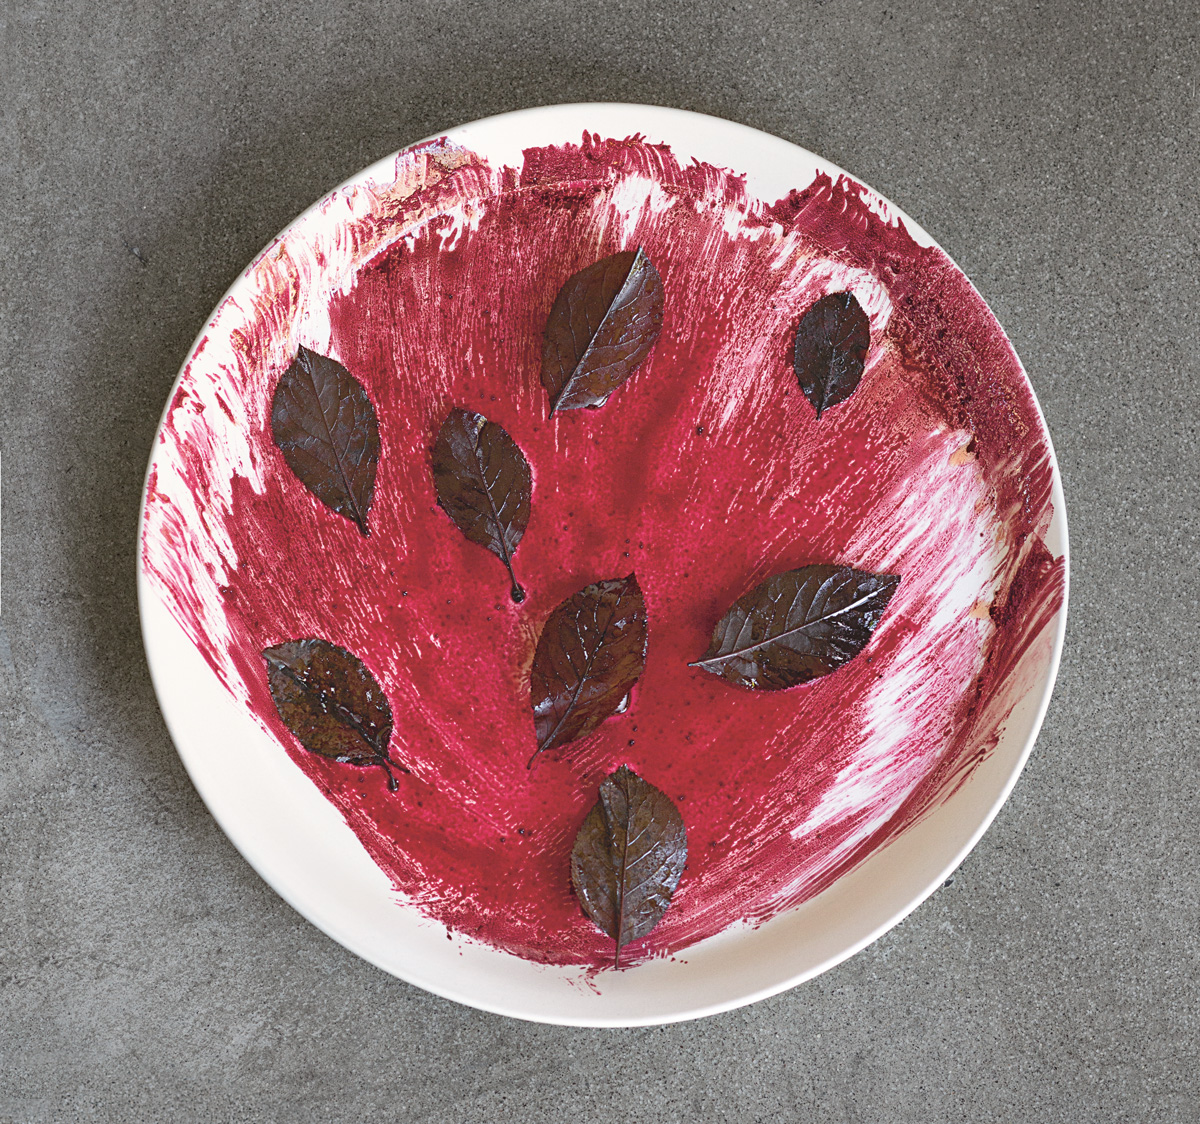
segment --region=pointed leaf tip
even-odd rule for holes
[[[634,252],[627,251],[608,256],[569,277],[555,300],[547,323],[543,351],[541,379],[550,397],[550,417],[560,410],[602,406],[615,389],[623,383],[645,359],[661,331],[664,305],[663,281],[642,248]]]
[[[531,670],[531,696],[538,753],[586,735],[619,710],[644,670],[647,635],[646,606],[634,574],[589,585],[559,605],[547,618],[539,637]]]
[[[772,576],[737,601],[717,624],[707,652],[692,665],[742,687],[766,690],[786,689],[835,671],[865,648],[901,581],[898,575],[869,573],[841,565],[813,565]]]
[[[393,724],[392,712],[384,691],[369,669],[352,653],[319,637],[286,642],[262,651],[271,696],[282,721],[305,749],[333,760],[358,766],[379,765],[387,772],[389,791],[398,788],[392,769],[396,766],[388,753]]]
[[[485,547],[499,558],[508,571],[511,583],[510,596],[515,603],[524,602],[526,594],[514,575],[513,556],[531,518],[532,471],[521,449],[503,427],[472,411],[456,408],[445,418],[432,451],[432,468],[438,503],[469,541]]]
[[[297,357],[280,378],[274,393],[271,416],[272,437],[295,476],[327,507],[355,523],[363,537],[369,536],[368,517],[372,503],[380,449],[379,429],[375,409],[364,387],[337,361],[300,346]]]
[[[870,343],[870,321],[855,296],[850,291],[827,295],[816,302],[803,316],[797,328],[794,351],[794,368],[800,387],[820,418],[823,412],[849,398],[858,386],[863,374]]]
[[[666,794],[623,765],[601,784],[596,802],[579,829],[571,852],[571,883],[584,914],[614,941],[614,968],[619,967],[621,949],[649,934],[667,912],[687,861],[687,832],[678,808]]]

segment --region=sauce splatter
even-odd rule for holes
[[[824,175],[775,203],[756,200],[740,177],[641,140],[583,137],[582,143],[527,150],[519,167],[496,167],[445,140],[402,153],[386,175],[334,194],[267,249],[219,311],[185,371],[159,440],[149,486],[141,562],[165,603],[223,682],[335,805],[404,900],[461,933],[539,962],[603,966],[612,945],[582,914],[569,888],[569,848],[603,778],[624,763],[671,796],[687,822],[689,862],[668,915],[628,956],[670,955],[737,922],[756,924],[815,895],[951,793],[986,754],[1027,682],[1024,672],[1062,601],[1063,568],[1045,549],[1052,476],[1047,438],[1016,355],[980,297],[939,249],[922,244],[861,184]],[[691,667],[726,607],[770,574],[814,562],[839,562],[904,578],[868,649],[835,675],[786,692],[747,693]],[[540,624],[561,600],[588,583],[635,571],[650,619],[647,667],[627,712],[526,770],[535,743],[527,679]],[[564,279],[601,256],[641,246],[653,257],[667,292],[662,334],[647,360],[603,409],[548,417],[539,373],[545,319]],[[382,448],[369,540],[307,493],[270,439],[271,391],[301,344],[337,358],[366,386],[379,414]],[[359,654],[386,688],[397,721],[391,752],[410,772],[390,794],[383,773],[329,762],[300,749],[277,718],[259,654],[265,647],[314,634]],[[528,600],[514,606],[503,570],[436,507],[428,450],[453,406],[476,409],[511,432],[534,467],[532,516],[519,553]],[[791,348],[799,318],[823,294],[853,291],[872,323],[867,368],[856,394],[818,419],[796,383]]]

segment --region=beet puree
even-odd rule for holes
[[[187,369],[162,431],[149,489],[142,560],[161,596],[217,674],[336,806],[403,897],[453,929],[526,958],[603,966],[612,942],[583,916],[569,886],[570,847],[603,779],[624,763],[667,793],[685,818],[690,859],[668,915],[622,959],[674,952],[741,920],[753,924],[811,897],[942,799],[993,746],[998,726],[1026,685],[1019,664],[1061,604],[1062,567],[1041,544],[1051,515],[1049,450],[1031,393],[1009,344],[975,290],[938,249],[920,245],[878,199],[852,180],[825,177],[769,206],[752,198],[740,178],[705,164],[680,163],[665,146],[584,136],[583,143],[527,151],[519,168],[496,168],[444,141],[400,155],[391,178],[338,192],[264,253],[249,270],[247,288],[223,304]],[[833,675],[785,692],[745,692],[693,667],[725,609],[770,574],[815,562],[836,562],[904,578],[867,650]],[[540,625],[555,606],[584,585],[635,571],[650,615],[647,664],[628,709],[584,740],[543,754],[533,771],[529,671]],[[601,256],[643,246],[661,273],[666,296],[662,333],[647,359],[602,409],[565,412],[551,420],[539,376],[545,319],[564,280]],[[306,492],[270,439],[271,392],[301,344],[337,358],[364,384],[378,411],[382,448],[369,539]],[[411,771],[390,794],[382,770],[339,765],[299,749],[271,705],[260,651],[311,634],[356,652],[386,688],[396,720],[391,756]],[[436,504],[428,452],[449,409],[474,408],[512,433],[533,467],[532,516],[515,560],[529,599],[513,605],[503,565],[463,536]],[[871,321],[870,355],[856,394],[818,418],[798,386],[791,353],[799,317],[823,294],[852,291]]]

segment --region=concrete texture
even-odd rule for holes
[[[1197,682],[1198,180],[1200,176],[1197,3],[745,3],[308,3],[1,0],[0,30],[0,439],[3,443],[3,610],[0,619],[0,1121],[555,1121],[619,1116],[648,1124],[670,1121],[1200,1121],[1200,759]],[[876,945],[813,983],[751,1008],[682,1027],[609,1032],[536,1027],[477,1013],[419,992],[358,961],[292,912],[240,859],[196,796],[169,741],[143,664],[134,594],[135,524],[145,459],[165,396],[188,345],[230,280],[283,224],[347,175],[405,143],[463,121],[532,104],[588,100],[647,101],[723,115],[801,143],[850,169],[913,213],[974,278],[1023,355],[1057,443],[1069,502],[1074,559],[1070,634],[1055,700],[1027,771],[999,819],[948,886]]]

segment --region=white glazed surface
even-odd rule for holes
[[[645,1025],[699,1017],[763,998],[815,976],[856,952],[904,917],[940,885],[987,828],[1017,780],[1044,716],[1059,661],[1066,618],[1066,597],[1045,642],[1030,650],[1038,665],[1024,669],[1033,684],[1009,716],[997,746],[959,789],[914,826],[809,902],[754,929],[734,929],[693,947],[677,960],[653,960],[621,973],[590,974],[580,969],[541,966],[455,936],[398,902],[390,881],[371,860],[343,819],[223,686],[168,611],[142,567],[138,577],[144,638],[154,682],[172,736],[198,790],[229,837],[262,876],[302,914],[352,951],[411,983],[471,1006],[536,1021],[582,1025]],[[585,130],[616,137],[641,133],[681,154],[742,172],[754,193],[774,199],[808,183],[818,170],[838,174],[839,169],[786,142],[725,121],[673,110],[639,106],[583,105],[524,111],[468,125],[445,134],[450,141],[484,155],[494,164],[518,162],[525,147],[574,140]],[[1067,556],[1067,533],[1061,484],[1055,467],[1048,547],[1055,556]],[[396,177],[396,159],[390,156],[342,185],[386,184]],[[918,226],[893,208],[917,240],[931,242]],[[322,213],[314,206],[297,224]]]

